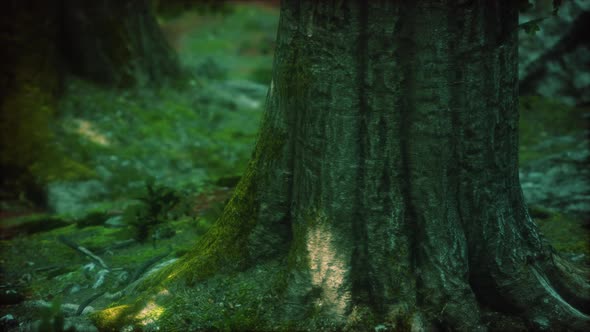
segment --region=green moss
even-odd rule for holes
[[[33,214],[27,216],[3,219],[0,229],[4,238],[9,238],[18,235],[28,235],[43,232],[66,226],[71,222],[61,217],[47,214]]]
[[[352,311],[347,320],[346,325],[346,331],[365,331],[368,326],[376,326],[378,322],[377,321],[372,309],[366,306],[355,306]]]
[[[554,248],[560,252],[567,253],[583,254],[587,257],[590,257],[590,244],[588,241],[588,231],[585,229],[580,221],[558,212],[546,210],[541,210],[543,213],[541,217],[538,208],[532,208],[533,211],[532,216],[538,215],[535,219],[540,228],[541,232],[549,241]]]
[[[132,309],[130,305],[122,305],[114,307],[95,312],[90,315],[90,318],[96,327],[101,331],[121,331],[124,326],[129,322],[131,317],[130,314],[131,309]]]
[[[537,159],[551,154],[560,152],[573,147],[577,142],[571,142],[565,141],[540,150],[537,146],[549,138],[557,136],[570,135],[577,131],[581,131],[585,129],[585,124],[582,120],[582,115],[585,110],[580,108],[574,108],[563,104],[555,100],[547,98],[535,96],[524,96],[519,98],[520,122],[519,134],[520,140],[520,158],[521,164],[525,164],[529,161]]]
[[[164,31],[171,43],[184,52],[179,52],[181,62],[190,67],[195,68],[207,61],[207,58],[215,58],[217,63],[222,63],[233,78],[244,79],[252,78],[254,72],[259,68],[268,67],[273,61],[272,49],[278,25],[278,8],[264,5],[233,3],[231,7],[231,11],[225,15],[208,15],[204,13],[186,12],[177,20],[170,20],[162,24]],[[268,49],[267,53],[262,49]]]
[[[299,48],[293,47],[293,51],[284,55],[284,60],[279,63],[276,69],[276,75],[280,80],[277,85],[280,90],[280,95],[291,103],[293,108],[301,107],[305,107],[308,100],[308,93],[311,87],[312,77],[312,73],[311,69],[313,64],[307,56],[299,53]],[[292,43],[303,43],[303,41],[297,39]]]
[[[248,168],[236,188],[231,199],[225,207],[221,216],[211,228],[197,243],[186,256],[176,263],[147,278],[136,290],[142,292],[134,301],[138,303],[149,301],[151,295],[171,287],[192,287],[215,276],[228,275],[237,271],[242,271],[251,264],[247,249],[248,243],[248,235],[257,223],[258,207],[256,186],[261,175],[272,163],[276,158],[280,158],[286,139],[282,133],[270,129],[268,123],[264,123],[258,143]],[[230,329],[234,326],[249,326],[250,322],[245,322],[238,314],[236,320],[226,319],[222,329]],[[245,311],[241,317],[245,319],[253,314]],[[163,306],[168,307],[168,303]]]

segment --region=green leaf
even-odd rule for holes
[[[531,34],[532,35],[541,29],[540,28],[539,23],[543,21],[549,17],[548,15],[547,17],[543,17],[534,19],[521,24],[520,23],[518,27],[524,30],[527,34]]]

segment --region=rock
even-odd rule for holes
[[[223,82],[222,86],[227,90],[242,93],[252,98],[260,100],[265,98],[267,91],[268,86],[254,82],[246,80],[229,80]]]
[[[93,325],[89,319],[83,316],[76,316],[72,317],[65,318],[64,327],[64,332],[69,330],[79,332],[98,332],[97,327]],[[87,307],[84,311],[86,312]]]
[[[108,190],[104,184],[97,180],[89,180],[87,181],[67,181],[53,182],[48,185],[48,204],[51,210],[58,214],[71,215],[82,215],[108,194]]]
[[[119,215],[111,217],[104,222],[104,226],[110,228],[122,228],[127,227],[127,224],[124,219],[122,215]]]
[[[30,308],[28,309],[39,311],[39,310],[48,309],[52,308],[52,303],[42,300],[37,300],[31,301],[24,302],[25,307]],[[75,317],[77,311],[79,307],[79,304],[71,303],[65,303],[60,306],[61,313],[65,317]],[[96,311],[92,306],[86,306],[81,315],[85,315]]]
[[[1,317],[0,318],[0,330],[5,331],[10,330],[8,329],[14,328],[18,326],[18,322],[12,314],[7,314]]]
[[[83,316],[77,316],[73,317],[68,317],[63,320],[63,325],[59,331],[65,331],[88,332],[98,332],[98,329],[93,325],[89,319]],[[36,321],[27,323],[20,327],[19,326],[19,331],[47,331],[47,322],[43,322],[42,320],[36,320]],[[53,320],[48,323],[53,325]]]
[[[383,332],[387,331],[387,327],[385,325],[381,324],[376,326],[375,325],[374,330],[376,332]]]
[[[255,110],[261,107],[265,97],[267,89],[266,86],[254,82],[243,80],[231,80],[211,84],[204,87],[197,99],[198,103],[207,105],[211,104],[230,109],[240,109]]]
[[[590,213],[590,168],[588,168],[588,160],[590,160],[590,150],[583,146],[578,149],[563,152],[530,162],[520,170],[520,179],[525,199],[529,205],[538,205],[553,211],[558,211],[575,216],[585,217]]]

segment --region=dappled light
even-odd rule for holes
[[[136,317],[140,322],[141,325],[145,326],[156,323],[158,319],[164,312],[164,308],[158,305],[154,301],[150,301],[140,310]]]
[[[308,255],[310,272],[312,285],[322,290],[316,304],[321,307],[324,307],[340,316],[344,316],[351,299],[351,295],[346,282],[350,276],[348,267],[350,263],[347,257],[338,247],[331,228],[328,224],[325,216],[318,215],[316,220],[311,223],[315,224],[307,230],[306,239],[306,248]]]
[[[590,180],[588,38],[589,6],[580,1],[436,1],[316,1],[312,0],[208,1],[186,0],[138,1],[48,1],[13,1],[0,7],[1,43],[0,134],[0,331],[376,331],[590,331],[590,240]]]

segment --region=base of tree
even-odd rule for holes
[[[475,331],[526,331],[561,330],[583,331],[589,324],[582,317],[578,323],[565,326],[549,317],[559,312],[548,312],[545,319],[532,320],[521,316],[522,312],[499,312],[486,307],[465,308],[481,314],[477,325],[449,324],[444,313],[448,306],[446,304],[435,310],[431,307],[423,307],[408,303],[398,303],[386,312],[381,312],[367,305],[356,305],[344,316],[335,314],[329,303],[324,303],[320,294],[309,293],[305,303],[291,303],[287,295],[289,274],[288,258],[269,261],[239,272],[226,272],[215,275],[195,284],[187,279],[187,273],[197,272],[186,268],[192,259],[176,263],[143,280],[130,290],[130,296],[124,300],[129,304],[120,304],[94,314],[91,318],[101,331],[139,330],[143,331],[168,330],[190,331],[199,330],[291,331],[295,330],[320,331],[434,331],[456,330]]]
[[[283,1],[273,72],[260,132],[250,164],[219,220],[185,259],[145,281],[136,304],[111,308],[96,315],[100,327],[145,326],[152,324],[166,330],[230,329],[235,330],[283,330],[514,331],[523,330],[590,331],[590,286],[583,276],[589,275],[558,256],[542,238],[525,205],[518,174],[517,51],[517,7],[507,2],[470,2],[457,6],[431,1],[405,2],[339,2]]]

